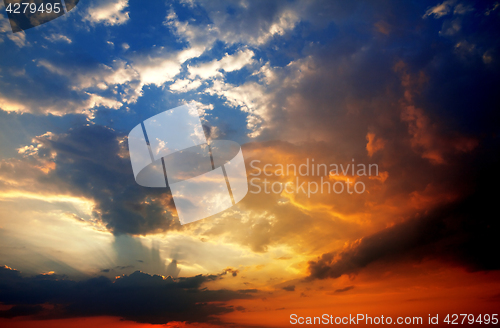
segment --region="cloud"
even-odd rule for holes
[[[430,210],[463,194],[456,181],[468,172],[461,169],[461,164],[472,159],[485,136],[497,131],[498,114],[494,110],[496,102],[497,50],[486,28],[474,28],[475,18],[465,21],[447,43],[438,32],[441,23],[430,19],[422,20],[422,9],[411,3],[375,5],[369,3],[303,2],[243,2],[230,4],[215,1],[190,4],[180,10],[173,5],[165,23],[180,41],[172,47],[141,45],[129,34],[131,49],[122,57],[114,57],[105,63],[87,60],[77,52],[59,51],[66,55],[49,57],[42,54],[30,65],[1,69],[7,83],[2,84],[2,107],[14,111],[47,114],[85,113],[93,118],[89,110],[122,108],[123,112],[112,114],[113,122],[120,126],[134,110],[146,117],[145,111],[158,111],[165,98],[177,99],[177,95],[168,92],[167,87],[176,92],[190,91],[205,104],[214,100],[212,107],[206,106],[202,111],[220,119],[211,131],[224,133],[231,128],[240,140],[258,140],[243,146],[246,158],[298,164],[307,157],[327,163],[342,163],[352,160],[377,162],[385,176],[367,180],[369,194],[351,199],[321,195],[308,199],[302,196],[250,195],[239,205],[220,217],[193,224],[182,232],[232,242],[261,254],[283,243],[303,254],[340,250],[345,241],[353,241],[408,218],[416,211]],[[42,190],[51,195],[66,193],[89,198],[96,204],[95,216],[115,233],[146,234],[177,228],[168,196],[149,190],[144,191],[134,184],[123,141],[126,132],[96,126],[76,127],[67,133],[40,137],[42,146],[26,145],[23,161],[6,161],[35,179],[32,188],[28,179],[18,178],[13,167],[9,171],[16,179],[4,175],[9,184],[14,180],[22,185],[20,189],[34,195]],[[466,56],[457,56],[456,43],[468,39],[475,50]],[[142,96],[144,86],[158,87],[162,100]],[[388,29],[373,30],[381,16],[386,17]],[[233,124],[232,115],[242,117],[242,125]],[[124,40],[111,32],[117,46]],[[407,16],[396,15],[400,10],[407,10]],[[223,74],[245,68],[236,74]],[[115,31],[126,26],[107,29]]]
[[[219,71],[222,70],[225,72],[230,72],[242,69],[243,67],[252,63],[253,62],[252,58],[254,55],[253,51],[247,49],[245,50],[241,50],[235,54],[231,55],[226,54],[222,59],[218,60],[214,60],[210,62],[191,67],[188,65],[189,74],[191,78],[199,77],[203,79],[207,79],[223,74]]]
[[[56,33],[54,33],[49,36],[46,36],[45,38],[50,41],[55,42],[65,42],[71,44],[72,42],[72,40],[68,37],[62,34]]]
[[[17,33],[8,33],[7,37],[16,44],[19,48],[23,48],[26,44],[26,35],[24,31]]]
[[[206,89],[205,92],[212,95],[216,95],[226,100],[227,105],[238,108],[243,112],[247,114],[247,129],[250,131],[249,136],[253,138],[259,136],[264,128],[271,122],[270,112],[270,108],[272,105],[272,96],[268,95],[265,89],[261,84],[254,82],[248,82],[241,85],[233,85],[217,78],[211,87]]]
[[[451,13],[454,15],[463,15],[474,10],[473,6],[462,4],[464,3],[459,3],[455,0],[447,0],[433,7],[429,8],[423,16],[423,18],[434,16],[435,19],[438,19]]]
[[[3,73],[7,76],[0,84],[2,88],[0,92],[0,109],[10,112],[31,113],[46,115],[51,114],[59,116],[70,114],[85,114],[92,120],[97,108],[118,109],[127,104],[135,103],[142,95],[144,85],[154,85],[159,87],[170,81],[180,73],[182,64],[186,61],[201,54],[202,49],[188,48],[169,53],[164,49],[154,49],[145,53],[138,54],[134,53],[129,59],[116,59],[108,65],[101,63],[79,52],[69,50],[63,55],[58,52],[46,56],[42,55],[34,61],[36,65],[26,69],[17,70],[15,64]],[[198,80],[184,85],[176,84],[174,88],[180,90],[187,90],[201,84]],[[51,84],[43,83],[47,80],[51,80]]]
[[[494,210],[494,195],[488,191],[487,186],[499,183],[498,175],[489,175],[499,163],[498,157],[495,162],[484,167],[482,173],[474,177],[477,182],[474,188],[475,192],[465,198],[423,214],[417,214],[412,218],[355,241],[339,251],[324,254],[315,261],[309,261],[310,279],[338,278],[343,275],[356,274],[363,270],[368,270],[369,265],[376,262],[386,265],[408,261],[412,262],[427,259],[436,259],[457,265],[463,266],[472,271],[495,270],[500,270],[500,257],[490,252],[500,246],[495,234],[500,225],[492,214]]]
[[[120,25],[126,23],[129,19],[129,12],[125,11],[128,7],[128,0],[107,0],[103,1],[100,1],[89,8],[85,19],[93,23],[102,23],[106,25]]]
[[[8,19],[5,14],[4,16],[3,9],[3,4],[2,2],[0,9],[2,12],[0,15],[0,43],[1,45],[4,41],[5,36],[6,37],[12,41],[17,47],[22,48],[26,45],[26,35],[24,31],[22,31],[18,33],[12,33],[12,30]]]
[[[433,18],[439,18],[446,15],[450,13],[456,1],[454,0],[447,0],[442,3],[428,9],[424,15],[423,18],[428,17],[432,15],[435,17]]]
[[[106,107],[115,109],[121,107],[120,103],[134,103],[141,95],[142,84],[140,82],[140,75],[131,65],[122,60],[116,60],[110,66],[90,60],[80,62],[76,60],[70,62],[66,60],[59,60],[55,59],[42,59],[38,61],[38,66],[57,76],[64,78],[66,81],[66,86],[82,95],[88,95],[92,97],[104,98],[101,104]],[[112,96],[105,92],[117,86],[121,86],[120,93]],[[90,108],[100,103],[92,102],[84,105],[84,108]],[[100,96],[99,93],[105,93],[106,97]]]
[[[199,80],[179,79],[177,79],[174,83],[169,86],[169,89],[175,92],[187,92],[189,91],[198,89],[202,84],[203,83]]]
[[[5,37],[11,40],[17,47],[22,48],[26,45],[26,35],[24,31],[17,33],[12,33],[12,31],[7,15],[4,14],[4,3],[1,3],[0,6],[0,45],[4,42]]]
[[[181,65],[189,59],[197,57],[202,54],[204,48],[191,47],[178,51],[172,53],[162,49],[145,54],[138,55],[131,58],[132,66],[138,73],[140,77],[141,85],[153,84],[157,86],[161,86],[168,81],[172,81],[175,76],[181,72]]]
[[[96,125],[90,125],[73,129],[64,134],[46,134],[35,139],[35,146],[21,149],[26,158],[20,161],[12,159],[3,161],[4,174],[8,174],[7,168],[16,167],[16,175],[8,178],[17,181],[14,185],[4,184],[4,191],[35,194],[42,193],[47,198],[50,194],[61,195],[70,195],[81,198],[90,199],[95,203],[93,211],[95,218],[104,223],[107,229],[117,234],[143,234],[179,228],[179,224],[176,220],[172,198],[168,190],[139,187],[134,180],[124,140],[124,136],[111,129]]]
[[[113,280],[100,276],[79,281],[71,280],[64,276],[54,274],[23,277],[19,271],[3,266],[0,270],[0,301],[5,305],[14,305],[9,309],[0,311],[0,317],[9,318],[29,315],[36,319],[49,319],[73,317],[102,316],[116,316],[124,319],[143,323],[162,324],[173,321],[196,322],[217,322],[216,316],[224,313],[233,312],[232,308],[222,303],[235,299],[251,298],[249,294],[228,290],[210,290],[202,287],[204,283],[220,279],[223,275],[201,275],[190,277],[174,279],[157,275],[151,275],[137,271],[129,275],[125,275]]]
[[[113,68],[96,62],[82,53],[69,50],[63,55],[59,52],[52,53],[40,52],[38,58],[28,67],[15,64],[3,72],[5,78],[0,82],[2,86],[0,93],[0,108],[5,111],[23,113],[32,113],[40,115],[46,115],[51,114],[59,116],[70,114],[84,114],[91,118],[96,108],[118,109],[126,102],[132,101],[138,98],[137,81],[134,85],[134,79],[138,74],[121,62],[115,62]],[[127,83],[118,95],[107,91],[108,86],[114,86],[122,83]]]
[[[375,134],[371,133],[368,133],[366,138],[368,142],[366,146],[367,152],[368,152],[368,156],[372,157],[375,153],[383,149],[385,145],[385,141],[379,138],[376,138]]]
[[[164,24],[171,27],[178,37],[188,41],[192,46],[202,45],[208,48],[217,40],[232,44],[240,43],[257,46],[265,44],[274,36],[282,36],[293,29],[300,20],[299,8],[295,5],[290,5],[286,3],[273,3],[262,1],[243,2],[230,4],[222,1],[206,1],[195,4],[206,12],[210,23],[195,23],[180,20],[172,9],[167,16]],[[190,3],[189,8],[194,9],[194,5]]]
[[[441,133],[441,127],[431,121],[428,115],[421,108],[417,108],[414,103],[415,94],[418,94],[423,84],[427,83],[428,77],[421,71],[417,77],[410,75],[406,64],[400,61],[394,65],[394,70],[401,75],[401,84],[404,89],[404,94],[400,102],[402,108],[401,115],[401,120],[408,124],[408,132],[411,136],[411,145],[416,152],[421,152],[423,158],[429,159],[432,163],[439,164],[445,163],[447,157],[449,158],[451,154],[459,152],[471,152],[478,144],[478,139],[471,137],[456,135],[448,136]]]

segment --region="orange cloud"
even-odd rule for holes
[[[368,156],[371,157],[378,151],[383,149],[385,145],[385,141],[383,139],[377,138],[376,137],[374,133],[368,133],[366,137],[366,138],[368,142],[366,146],[366,149],[368,153]]]

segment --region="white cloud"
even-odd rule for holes
[[[12,99],[4,97],[3,104],[7,109],[25,112],[52,113],[58,115],[66,113],[83,112],[88,113],[98,105],[116,109],[123,105],[135,102],[142,94],[143,85],[163,86],[166,82],[175,82],[168,87],[175,92],[185,92],[196,89],[203,85],[203,79],[218,79],[225,72],[237,71],[248,65],[255,64],[254,52],[249,49],[241,49],[220,59],[188,67],[188,76],[181,76],[182,65],[191,59],[198,57],[208,49],[218,40],[231,44],[240,43],[254,45],[261,45],[276,35],[283,35],[295,27],[300,18],[298,6],[284,3],[266,8],[250,3],[241,3],[238,17],[233,17],[223,10],[228,4],[210,2],[201,4],[206,8],[211,24],[198,24],[193,20],[181,22],[173,11],[169,12],[165,25],[169,26],[178,37],[188,42],[189,46],[184,50],[170,52],[162,47],[154,47],[150,51],[137,53],[127,52],[127,59],[118,59],[109,64],[96,64],[91,67],[87,66],[70,65],[55,61],[39,60],[37,64],[52,73],[67,77],[69,89],[75,91],[84,99],[63,108],[69,100],[63,101],[45,100],[46,104],[42,103],[36,105],[17,96]],[[257,75],[261,76],[262,84],[254,82],[236,86],[217,80],[209,92],[226,98],[230,106],[240,106],[248,115],[248,127],[256,136],[266,120],[266,112],[270,106],[266,97],[267,87],[276,80],[273,70],[268,65],[261,68],[259,64]],[[93,23],[100,23],[109,25],[124,24],[129,18],[128,0],[104,0],[90,5],[85,19]],[[68,37],[57,34],[46,37],[52,41],[72,42]],[[129,50],[128,44],[121,44],[122,49]]]
[[[225,98],[227,104],[233,107],[239,107],[243,112],[247,113],[247,127],[250,131],[249,136],[253,138],[259,136],[264,128],[266,123],[271,121],[269,115],[272,97],[263,86],[255,82],[248,82],[242,85],[238,86],[233,85],[220,80],[215,80],[212,87],[206,90],[207,93]]]
[[[180,71],[180,63],[176,59],[159,57],[155,58],[145,57],[147,58],[142,58],[136,62],[134,66],[135,70],[139,73],[141,80],[142,84],[154,84],[160,86],[164,83],[173,79]]]
[[[25,105],[18,101],[13,99],[9,99],[5,97],[3,97],[0,93],[0,109],[1,109],[7,112],[25,112],[29,111],[29,110]]]
[[[274,71],[270,66],[269,62],[267,62],[261,67],[259,71],[253,73],[253,75],[261,76],[260,77],[260,78],[265,84],[269,84],[273,83],[276,79],[276,75]]]
[[[23,30],[22,32],[12,33],[7,33],[7,37],[12,41],[20,48],[24,47],[26,44],[26,36]]]
[[[7,34],[7,32],[11,32],[11,28],[8,19],[3,14],[0,14],[0,42],[1,44],[4,40],[4,38]],[[3,2],[0,2],[0,10],[3,10]]]
[[[295,12],[291,10],[286,10],[288,11],[283,12],[270,27],[268,31],[260,35],[257,40],[257,43],[260,44],[266,43],[272,36],[277,35],[283,35],[288,31],[293,29],[299,20],[298,16]]]
[[[85,18],[87,20],[94,23],[102,23],[108,25],[119,25],[123,24],[127,22],[129,18],[129,12],[125,11],[128,6],[128,0],[107,0],[105,1],[100,1],[98,5],[95,5],[89,8],[87,15]]]
[[[43,87],[36,86],[32,87],[30,74],[25,72],[19,76],[24,79],[25,88],[12,92],[8,90],[0,90],[0,108],[5,111],[12,112],[26,112],[40,114],[50,114],[58,116],[75,113],[85,114],[92,120],[95,107],[105,107],[111,109],[119,109],[126,103],[135,102],[141,94],[142,85],[140,83],[140,77],[137,71],[123,61],[115,61],[112,68],[103,64],[82,67],[73,63],[52,62],[43,59],[36,62],[40,69],[37,74],[49,74],[46,78],[51,79],[50,74],[56,74],[65,77],[67,81],[65,88],[74,95],[67,97],[54,97],[46,95]],[[9,72],[13,77],[20,74],[11,70]],[[113,93],[99,94],[111,88]],[[121,91],[117,92],[115,86],[122,85]]]
[[[300,19],[294,8],[285,8],[275,14],[272,20],[269,20],[265,17],[254,17],[251,15],[243,17],[243,21],[234,20],[227,14],[223,14],[217,11],[211,12],[212,18],[219,33],[219,38],[231,44],[238,43],[242,43],[259,46],[264,44],[269,40],[276,35],[282,36],[288,31],[293,29]]]
[[[282,36],[288,31],[292,30],[300,20],[300,10],[299,5],[294,7],[284,2],[276,6],[262,6],[261,4],[250,2],[243,2],[239,3],[239,14],[236,16],[228,14],[226,10],[227,3],[213,1],[198,4],[205,9],[210,19],[211,23],[207,24],[197,24],[196,21],[180,21],[172,9],[167,16],[164,24],[170,27],[175,34],[180,38],[188,42],[193,46],[202,46],[209,49],[216,40],[220,40],[230,44],[235,44],[240,43],[257,46],[264,44],[276,35]]]
[[[71,89],[79,91],[94,87],[97,87],[102,90],[106,90],[111,85],[119,85],[140,79],[139,73],[135,70],[123,60],[118,60],[114,62],[112,67],[102,64],[100,64],[93,68],[80,68],[77,66],[65,67],[43,59],[38,61],[38,65],[43,67],[52,73],[64,76],[71,80],[72,84]]]
[[[194,103],[198,111],[198,114],[203,121],[204,121],[205,117],[209,115],[208,111],[210,111],[214,109],[214,105],[212,104],[204,104],[198,101],[191,100],[190,103]]]
[[[210,25],[200,25],[190,24],[187,22],[180,22],[177,16],[173,10],[170,10],[163,24],[171,29],[172,31],[177,37],[186,41],[194,48],[198,47],[204,49],[211,46],[217,39],[217,33],[214,28]]]
[[[85,93],[81,99],[47,99],[25,98],[21,101],[18,99],[13,99],[6,95],[0,93],[0,109],[9,112],[14,112],[23,113],[25,112],[41,114],[51,114],[55,116],[62,116],[67,114],[76,113],[86,115],[89,119],[93,119],[93,109],[100,106],[112,109],[119,109],[123,104],[114,99],[105,97],[91,93]]]
[[[194,81],[187,79],[178,79],[171,85],[170,85],[169,89],[176,92],[187,92],[196,89],[202,85],[200,84],[202,84],[200,80],[194,80]]]
[[[52,42],[56,42],[60,41],[65,42],[69,44],[73,43],[72,42],[72,40],[66,36],[62,34],[59,34],[55,33],[48,36],[47,36],[44,38]]]
[[[93,94],[88,93],[89,97],[87,101],[87,107],[89,108],[93,108],[101,106],[104,107],[112,109],[119,109],[123,104],[120,102],[113,99],[103,97],[99,95]]]
[[[212,95],[216,95],[226,100],[226,104],[232,107],[238,108],[246,114],[247,128],[249,130],[248,137],[255,138],[265,133],[272,133],[279,134],[278,127],[284,118],[284,111],[286,111],[286,105],[289,101],[294,102],[291,98],[296,92],[299,85],[303,83],[303,79],[317,73],[312,67],[314,64],[312,56],[292,62],[284,68],[271,67],[269,63],[264,64],[259,71],[253,74],[259,77],[259,82],[249,81],[241,85],[234,85],[230,83],[226,83],[222,78],[215,78],[213,81],[213,86],[206,89],[205,92]]]
[[[195,57],[197,57],[203,53],[204,48],[192,47],[180,51],[176,53],[166,53],[163,48],[157,54],[145,54],[132,58],[131,65],[140,77],[141,89],[143,85],[153,84],[157,86],[162,86],[165,82],[173,81],[174,77],[180,73],[181,67],[184,62]]]
[[[221,74],[220,70],[224,70],[225,72],[229,72],[242,69],[245,66],[252,63],[254,54],[252,51],[247,49],[248,50],[242,50],[237,53],[233,55],[225,55],[222,59],[218,60],[214,60],[210,62],[201,64],[197,66],[192,67],[188,66],[190,77],[194,78],[198,76],[203,79],[207,79],[223,74]]]
[[[24,112],[51,113],[55,115],[63,115],[67,113],[85,113],[90,119],[94,116],[92,109],[100,106],[112,109],[121,108],[124,104],[135,103],[142,94],[143,85],[151,85],[162,86],[167,82],[174,81],[175,77],[180,73],[182,64],[187,60],[198,56],[203,52],[203,48],[189,48],[172,53],[161,48],[129,58],[127,62],[123,59],[115,60],[111,65],[97,64],[91,67],[50,61],[42,59],[37,62],[38,66],[44,68],[51,73],[66,77],[68,81],[68,89],[78,92],[83,100],[70,104],[62,100],[58,100],[60,104],[55,104],[55,100],[46,100],[46,105],[41,102],[37,104],[31,104],[29,100],[11,99],[3,97],[0,104],[4,110]],[[173,87],[177,91],[184,92],[201,86],[201,81],[193,81],[185,83],[178,81]],[[105,96],[99,94],[104,91],[113,91],[110,98],[109,93]]]

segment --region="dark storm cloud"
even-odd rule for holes
[[[49,185],[55,181],[66,186],[71,193],[93,199],[97,205],[95,214],[105,223],[107,228],[116,234],[126,233],[131,234],[144,234],[157,231],[162,231],[177,227],[178,223],[171,215],[170,209],[174,211],[171,195],[166,188],[143,188],[135,183],[126,146],[120,143],[124,135],[108,128],[96,125],[91,125],[70,129],[68,133],[49,138],[39,138],[44,146],[39,153],[40,156],[56,153],[54,160],[57,166],[50,173],[39,178],[40,182]]]
[[[307,130],[326,139],[328,135],[333,140],[354,140],[358,145],[362,144],[368,128],[388,139],[401,138],[404,131],[393,129],[383,131],[387,120],[400,121],[401,110],[397,100],[404,95],[399,74],[392,69],[398,61],[406,62],[410,75],[426,77],[426,84],[414,96],[415,106],[423,109],[433,122],[446,126],[441,132],[445,134],[453,132],[476,134],[498,131],[500,117],[498,113],[496,91],[500,82],[498,54],[500,49],[498,10],[493,14],[485,15],[486,10],[493,7],[494,1],[482,3],[463,1],[454,1],[448,14],[438,18],[433,16],[422,18],[426,11],[440,3],[435,1],[409,2],[376,1],[368,2],[359,1],[345,6],[342,17],[338,17],[329,11],[328,7],[343,7],[330,0],[331,5],[320,9],[315,1],[310,4],[316,17],[307,11],[303,13],[308,19],[329,17],[329,25],[322,31],[302,26],[296,27],[302,34],[322,41],[304,46],[302,37],[293,38],[283,46],[282,56],[286,53],[295,60],[311,55],[306,67],[291,65],[286,75],[291,76],[300,68],[302,76],[293,87],[277,91],[273,100],[269,129],[262,133],[262,138],[274,138],[278,135],[285,136],[292,140]],[[294,108],[294,103],[289,101],[291,93],[305,99]],[[456,30],[447,33],[446,26],[453,23]],[[338,130],[343,133],[342,138],[334,138]],[[285,84],[279,80],[277,90]],[[341,121],[352,117],[354,122]],[[471,10],[458,10],[467,7]]]
[[[148,274],[137,271],[130,275],[122,277],[114,281],[101,276],[82,281],[73,281],[59,275],[39,275],[31,277],[23,277],[18,271],[4,267],[0,269],[0,302],[6,305],[15,305],[8,310],[0,311],[0,317],[10,318],[19,316],[34,315],[38,318],[57,318],[108,315],[145,323],[160,324],[172,321],[205,322],[215,320],[210,316],[233,311],[232,307],[227,307],[222,304],[207,304],[211,302],[224,302],[234,299],[249,298],[249,294],[226,290],[208,290],[202,287],[203,283],[219,279],[224,274],[200,276],[175,279]],[[41,306],[43,304],[55,307]]]
[[[36,305],[35,306],[29,305],[20,305],[22,306],[16,305],[9,309],[10,310],[0,311],[0,317],[3,318],[12,318],[20,316],[26,316],[33,315],[38,313],[43,310],[42,306]]]
[[[500,269],[500,256],[496,250],[500,248],[500,241],[497,236],[500,226],[496,214],[496,208],[498,192],[494,191],[500,183],[500,176],[498,169],[500,162],[497,156],[488,152],[492,148],[487,148],[487,154],[483,154],[482,161],[489,163],[476,169],[478,173],[471,172],[469,177],[463,175],[463,179],[470,180],[473,193],[459,201],[441,207],[428,213],[418,214],[413,218],[364,238],[341,251],[323,254],[318,260],[309,262],[310,278],[322,279],[327,278],[337,278],[345,274],[356,274],[374,262],[391,263],[406,261],[419,261],[423,259],[437,259],[462,265],[471,271],[494,270]],[[492,149],[500,149],[498,145]]]
[[[473,2],[469,1],[457,1],[452,3],[451,8],[444,17],[436,18],[426,17],[424,20],[426,25],[432,28],[425,35],[415,55],[405,54],[414,69],[425,69],[429,82],[419,98],[419,103],[437,116],[445,117],[450,127],[473,133],[497,132],[500,121],[500,115],[496,110],[498,99],[496,91],[500,82],[498,57],[500,49],[500,28],[499,11],[488,13],[495,5],[496,1]]]

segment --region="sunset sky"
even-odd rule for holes
[[[13,33],[2,1],[0,12],[0,327],[289,327],[291,313],[303,317],[324,315],[417,316],[424,317],[460,313],[500,315],[500,247],[498,209],[500,174],[500,3],[495,1],[252,1],[197,1],[83,0],[64,16],[25,31]],[[142,187],[135,182],[129,157],[127,137],[132,128],[156,114],[189,103],[196,105],[208,140],[232,140],[241,145],[248,176],[249,192],[241,202],[211,217],[181,226],[170,189]],[[364,192],[340,193],[298,188],[301,183],[308,186],[357,184]],[[376,174],[359,174],[358,167],[377,167]],[[307,167],[308,174],[286,171],[286,167]],[[320,163],[329,168],[326,174],[311,173]],[[291,192],[278,189],[288,185]]]

